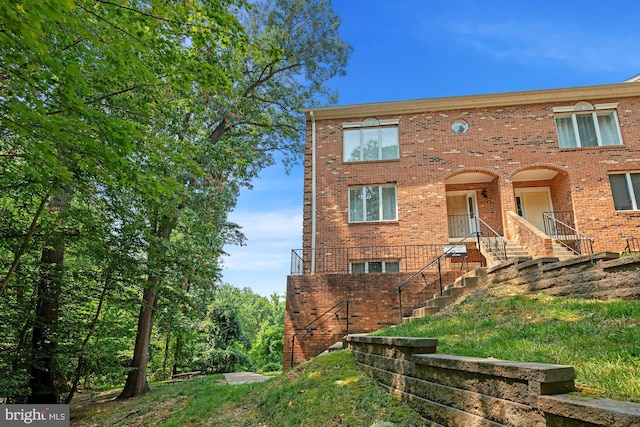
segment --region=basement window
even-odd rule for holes
[[[349,262],[349,273],[352,274],[375,273],[385,273],[400,272],[400,260],[394,260],[392,261],[371,261]]]

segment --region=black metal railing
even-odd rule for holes
[[[629,255],[634,254],[639,254],[640,252],[640,241],[638,238],[634,237],[630,237],[626,239],[627,243],[623,251],[623,254]]]
[[[430,262],[413,274],[401,282],[396,288],[396,292],[398,295],[399,301],[400,323],[402,323],[403,316],[402,299],[402,292],[403,288],[413,282],[413,280],[422,275],[424,280],[424,274],[427,270],[432,269],[437,270],[440,290],[440,294],[443,295],[442,266],[443,261],[455,254],[457,254],[457,247],[460,245],[464,245],[466,249],[465,242],[473,238],[477,238],[477,245],[480,249],[480,242],[481,232],[472,232],[459,241],[452,245],[448,245],[448,249],[433,258]],[[482,266],[482,257],[480,257],[480,266]]]
[[[506,249],[507,245],[507,240],[480,218],[476,217],[479,225],[479,229],[481,234],[480,241],[482,245],[479,249],[482,250],[482,246],[483,246],[501,261],[507,261],[507,253]]]
[[[339,314],[344,311],[345,313],[345,331],[343,335],[348,335],[349,331],[349,308],[350,300],[342,300],[330,308],[303,327],[298,329],[291,337],[291,353],[290,355],[291,367],[294,367],[294,353],[296,337],[298,337],[298,342],[310,335],[326,322],[332,320],[340,321]]]
[[[574,211],[553,211],[551,212],[543,212],[543,217],[545,214],[552,217],[556,220],[568,226],[573,229],[575,229]],[[547,227],[551,227],[551,224],[547,224],[545,221],[545,234],[552,235],[548,232]]]
[[[437,255],[442,246],[433,244],[424,244],[420,245],[401,245],[379,246],[345,247],[337,247],[309,249],[298,249],[292,250],[291,259],[291,275],[298,275],[318,273],[350,273],[350,263],[354,262],[387,261],[399,261],[399,272],[405,272],[416,271],[432,258]]]
[[[476,220],[477,216],[473,216],[469,214],[459,214],[457,215],[447,215],[448,223],[448,232],[449,238],[463,238],[471,233],[479,231],[478,224]]]
[[[585,234],[576,230],[575,228],[557,218],[554,212],[543,212],[544,229],[546,234],[577,255],[582,255],[593,254],[593,243],[595,241]]]

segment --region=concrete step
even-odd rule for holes
[[[553,246],[554,256],[558,258],[560,261],[564,261],[570,259],[575,258],[577,255],[568,249],[558,242],[557,241],[553,241]]]
[[[433,299],[443,296],[454,297],[456,297],[463,294],[466,287],[462,286],[456,285],[451,284],[453,285],[449,285],[443,289],[442,295],[438,292],[433,295]],[[477,281],[477,278],[473,278],[476,279]]]
[[[441,308],[449,304],[453,299],[453,297],[449,296],[439,296],[439,293],[438,296],[426,302],[426,307],[437,307]]]
[[[453,287],[465,288],[470,289],[477,287],[481,280],[479,277],[472,277],[474,276],[468,277],[462,276],[455,280]]]
[[[426,301],[424,306],[417,308],[412,311],[412,316],[407,317],[403,317],[402,323],[406,323],[416,319],[435,314],[443,308],[455,301],[458,297],[468,293],[469,290],[474,288],[484,281],[487,276],[487,267],[477,268],[457,278],[454,283],[448,285],[443,288],[442,296],[439,292],[435,294],[433,299]]]

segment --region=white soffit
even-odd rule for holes
[[[515,173],[511,178],[512,182],[533,181],[544,180],[548,180],[552,179],[556,176],[558,172],[554,170],[548,169],[530,169]]]
[[[462,173],[449,178],[445,180],[445,184],[458,184],[481,183],[485,183],[493,181],[494,177],[488,174],[472,172]]]

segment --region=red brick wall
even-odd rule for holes
[[[389,273],[385,274],[325,274],[289,276],[287,282],[287,296],[285,324],[284,369],[291,367],[291,338],[294,333],[311,322],[317,317],[341,301],[349,300],[349,333],[360,333],[369,332],[400,323],[399,299],[396,288],[402,281],[409,277],[410,273]],[[296,339],[294,350],[294,363],[298,363],[320,353],[339,340],[346,334],[346,312],[338,313],[338,319],[334,316],[321,325],[310,335],[302,339]],[[402,289],[402,311],[405,316],[409,316],[414,308],[424,306],[424,302],[432,298],[435,293],[439,292],[439,279],[435,273],[428,272],[425,279],[419,277]],[[443,271],[443,286],[450,284],[459,276],[466,272],[457,269]]]
[[[549,186],[554,210],[573,210],[577,228],[595,240],[594,250],[619,252],[625,247],[625,237],[640,234],[640,212],[615,212],[607,173],[622,171],[640,170],[640,97],[629,97],[617,99],[582,99],[554,104],[537,104],[377,116],[379,120],[398,119],[400,159],[391,161],[343,163],[342,123],[361,121],[368,117],[316,120],[316,163],[317,177],[316,247],[375,246],[417,244],[448,244],[446,191],[475,189],[479,214],[490,226],[508,237],[507,212],[516,210],[514,188]],[[392,275],[348,276],[322,276],[290,277],[288,286],[285,340],[290,338],[293,330],[342,299],[353,299],[354,332],[374,330],[398,319],[397,303],[389,296],[392,286],[386,282]],[[624,146],[571,149],[559,149],[553,107],[571,105],[579,101],[598,103],[615,102]],[[388,184],[397,185],[398,221],[348,224],[348,191],[350,186]],[[311,121],[307,125],[307,145],[305,154],[303,248],[311,248],[312,193],[311,182]],[[316,337],[316,344],[295,348],[296,360],[306,358],[336,341],[341,332],[337,326]],[[447,179],[464,172],[481,172],[494,177],[493,182],[470,185],[445,185]],[[549,168],[559,173],[554,178],[542,181],[512,182],[512,177],[521,170]],[[451,124],[457,118],[469,122],[469,130],[462,134],[451,132]],[[288,359],[290,347],[285,349],[285,363]],[[488,197],[481,196],[484,188]]]
[[[552,106],[543,104],[379,116],[378,119],[395,119],[399,120],[400,159],[392,161],[346,163],[342,162],[342,122],[362,121],[365,117],[317,121],[317,246],[330,246],[444,243],[448,242],[445,180],[461,172],[480,171],[496,177],[495,181],[476,185],[480,215],[498,228],[504,226],[506,210],[515,210],[513,188],[528,186],[549,186],[555,210],[574,210],[577,227],[595,239],[595,251],[620,251],[624,246],[624,237],[635,234],[640,226],[640,213],[615,213],[608,178],[608,172],[640,169],[640,98],[624,98],[592,101],[596,103],[618,102],[617,110],[624,146],[559,150]],[[348,186],[381,184],[395,183],[397,187],[398,222],[348,224]],[[307,248],[311,241],[311,144],[307,145],[306,155],[304,237],[303,243]],[[549,168],[559,172],[554,179],[544,181],[511,183],[514,173],[531,168]],[[460,117],[470,124],[468,132],[459,135],[450,130],[451,123]],[[487,188],[487,199],[481,196],[481,188]],[[449,185],[447,190],[461,187]]]

